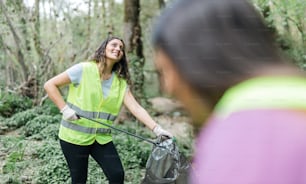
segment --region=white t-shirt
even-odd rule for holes
[[[77,63],[79,64],[76,64],[67,69],[66,71],[71,81],[74,85],[78,85],[80,83],[82,75],[83,68],[81,63]],[[104,98],[106,98],[108,96],[112,83],[114,76],[115,73],[113,72],[111,77],[109,79],[101,81],[101,86],[103,93]]]

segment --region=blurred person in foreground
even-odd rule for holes
[[[153,42],[155,49],[155,61],[156,67],[160,74],[160,81],[165,91],[178,99],[183,103],[193,119],[195,127],[199,129],[196,145],[193,165],[194,169],[190,177],[190,183],[195,184],[306,184],[306,82],[305,75],[295,66],[281,57],[274,43],[272,36],[263,22],[262,18],[249,2],[245,0],[181,0],[170,5],[161,16],[155,28],[153,36]]]

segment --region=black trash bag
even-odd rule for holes
[[[146,171],[144,179],[142,180],[142,184],[188,184],[188,173],[191,166],[187,160],[184,155],[179,152],[178,148],[173,139],[164,139],[164,137],[158,137],[157,141],[157,145],[154,145],[152,151],[146,164]]]

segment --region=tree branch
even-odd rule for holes
[[[22,68],[22,70],[24,81],[27,80],[28,76],[28,69],[26,65],[25,66],[24,56],[22,52],[22,50],[20,44],[20,39],[11,21],[8,16],[5,8],[4,8],[5,6],[3,2],[3,0],[0,0],[1,10],[3,13],[5,17],[9,27],[13,35],[14,41],[16,45],[17,49],[17,54],[18,62]]]

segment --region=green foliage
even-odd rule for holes
[[[44,143],[41,147],[37,148],[37,152],[36,150],[37,155],[36,156],[41,159],[43,163],[40,164],[42,164],[37,175],[36,177],[35,175],[35,181],[39,184],[44,184],[48,183],[49,184],[66,183],[69,179],[69,171],[66,162],[59,146],[59,142],[57,141],[49,140]]]
[[[70,183],[69,171],[58,141],[57,134],[59,126],[60,114],[53,116],[45,114],[47,107],[41,106],[25,111],[24,115],[24,119],[27,123],[20,132],[32,137],[25,140],[23,136],[8,136],[0,137],[0,152],[5,154],[5,164],[2,170],[6,172],[1,173],[0,179],[6,183],[33,183],[37,184],[54,183]],[[125,183],[130,184],[139,183],[143,177],[145,170],[145,165],[151,151],[152,145],[143,141],[120,132],[113,131],[113,140],[122,161],[125,171]],[[106,178],[99,165],[90,157],[88,171],[88,183],[107,183]],[[154,136],[148,129],[141,125],[134,122],[126,121],[124,124],[116,125],[120,128],[149,139]],[[190,155],[190,141],[183,141],[177,140],[182,152]],[[34,114],[33,118],[28,118],[25,114]],[[21,116],[21,112],[8,119],[17,118],[17,115]]]
[[[113,139],[114,143],[115,144],[118,151],[121,159],[125,168],[128,169],[139,169],[144,168],[148,157],[152,148],[152,145],[148,143],[142,141],[137,138],[121,133],[116,132]],[[138,125],[134,122],[125,122],[124,124],[120,126],[120,128],[132,133],[149,139],[150,137],[145,128],[141,126],[139,127],[135,127]]]
[[[35,179],[37,183],[38,184],[44,184],[48,183],[49,184],[66,183],[69,179],[69,171],[64,158],[62,154],[58,155],[54,155],[47,160],[45,160],[45,162],[41,167],[38,174],[37,178]]]
[[[16,129],[22,126],[23,126],[29,121],[35,118],[35,117],[39,115],[33,111],[35,110],[32,109],[28,109],[30,110],[23,111],[15,114],[10,118],[5,121],[5,124],[11,129]]]
[[[6,148],[5,149],[6,155],[5,160],[3,160],[4,165],[3,165],[2,169],[2,173],[0,174],[0,178],[3,184],[4,183],[13,183],[17,184],[26,183],[25,180],[27,178],[22,178],[23,173],[27,170],[29,166],[29,162],[26,158],[26,154],[27,142],[18,138],[8,138],[10,139],[3,138],[5,139],[1,139],[1,145]]]
[[[289,58],[296,64],[305,70],[306,60],[306,24],[305,19],[306,1],[300,0],[289,1],[281,0],[253,0],[255,6],[263,16],[268,26],[275,33],[278,45],[284,52],[285,56]]]
[[[151,150],[152,145],[148,144],[149,143],[140,142],[134,138],[131,137],[126,135],[118,135],[114,141],[115,144],[120,156],[124,166],[126,169],[130,169],[141,168],[145,167],[146,162]]]
[[[125,172],[125,184],[135,184],[140,183],[140,182],[144,177],[145,169],[143,168],[137,168],[133,169],[126,169]]]
[[[40,159],[47,160],[52,157],[57,155],[61,155],[62,154],[61,149],[59,145],[59,142],[54,140],[46,140],[41,146],[36,148],[36,152],[35,157],[39,158]]]
[[[16,129],[25,125],[30,121],[39,116],[44,115],[48,115],[53,116],[52,120],[59,120],[56,122],[59,122],[61,117],[60,116],[58,109],[55,105],[51,104],[46,104],[42,106],[37,106],[31,109],[28,109],[24,111],[16,113],[11,117],[6,119],[2,119],[3,125],[7,126],[9,130],[11,130]]]
[[[39,140],[44,140],[42,139],[49,140],[58,140],[58,132],[60,125],[59,123],[55,124],[50,124],[46,126],[46,127],[42,129],[42,131],[37,134],[35,134],[31,137],[34,139]]]
[[[60,116],[41,115],[40,115],[29,121],[26,124],[23,131],[24,135],[27,137],[31,136],[35,134],[39,134],[42,130],[48,126],[48,125],[58,123],[60,122]]]
[[[57,135],[61,117],[56,106],[51,101],[45,101],[44,105],[35,107],[15,114],[10,118],[0,118],[0,121],[2,121],[12,128],[22,127],[22,131],[17,133],[22,133],[21,137],[7,135],[1,137],[0,152],[6,154],[5,161],[0,178],[5,183],[34,183],[38,184],[49,183],[70,183],[69,171],[59,145]],[[125,183],[130,184],[139,183],[145,171],[145,165],[152,148],[151,144],[142,141],[136,138],[114,131],[114,142],[120,155],[126,173]],[[90,157],[89,166],[88,183],[107,183],[105,176],[96,162]],[[141,125],[134,122],[126,122],[119,127],[133,133],[151,139],[153,134]],[[182,151],[188,153],[189,143],[182,143]],[[31,137],[24,140],[23,135]],[[25,143],[25,141],[30,141],[30,143]]]
[[[18,143],[18,142],[22,141],[23,138],[22,137],[12,136],[0,136],[0,150],[5,152],[5,153],[9,151],[9,150],[13,150],[14,148]]]
[[[144,91],[143,87],[144,83],[144,58],[140,58],[135,55],[131,54],[129,54],[129,64],[131,76],[132,86],[132,90],[135,97],[142,105],[146,105],[146,100],[144,95]]]
[[[53,115],[59,115],[60,111],[59,113],[59,110],[55,104],[49,99],[47,99],[42,106],[36,106],[37,110],[41,112],[41,114],[51,115],[55,116]]]
[[[4,117],[10,117],[14,114],[25,110],[31,108],[33,104],[31,100],[27,97],[26,97],[12,93],[6,93],[4,94],[0,93],[0,115]]]
[[[3,173],[15,173],[16,166],[16,162],[21,161],[23,160],[24,154],[24,147],[23,142],[20,142],[15,146],[14,151],[10,152],[11,153],[7,156],[5,164],[3,167]]]
[[[16,176],[9,175],[7,176],[0,177],[1,181],[5,184],[21,184],[21,183],[18,179],[17,177],[16,179]]]
[[[194,140],[191,135],[189,138],[182,140],[180,140],[176,141],[177,145],[178,146],[181,153],[182,154],[188,159],[191,159],[194,149],[193,151]]]

